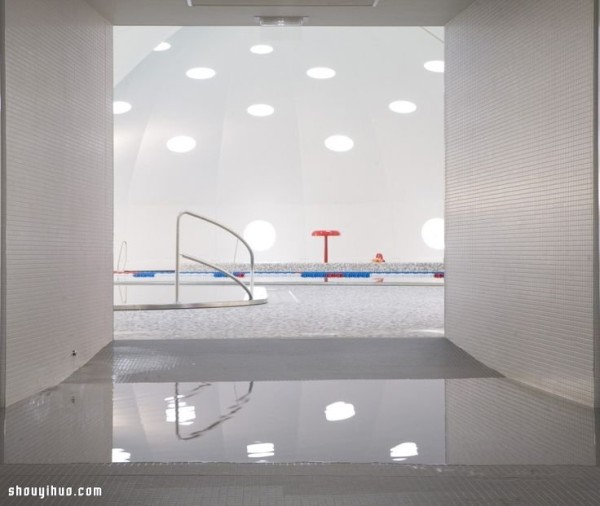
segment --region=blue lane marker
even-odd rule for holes
[[[380,271],[330,271],[326,272],[322,271],[307,271],[301,272],[281,271],[255,272],[255,276],[283,275],[298,276],[305,278],[318,278],[327,276],[332,277],[364,278],[368,278],[374,275],[382,277],[393,275],[431,275],[443,277],[444,271],[388,271],[384,272]],[[174,270],[162,270],[158,271],[135,271],[115,274],[130,274],[134,277],[154,277],[160,274],[175,274]],[[208,271],[183,271],[179,274],[192,275],[210,275],[219,278],[227,277],[220,272]],[[235,271],[233,275],[243,277],[250,274],[250,272],[240,271]]]
[[[326,277],[337,278],[370,278],[372,273],[368,272],[358,272],[352,271],[354,272],[302,272],[301,275],[302,278],[322,278]]]
[[[156,273],[154,272],[135,272],[134,274],[133,272],[133,277],[138,278],[154,278]]]

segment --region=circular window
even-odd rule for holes
[[[248,224],[245,228],[243,234],[244,239],[248,242],[251,248],[256,251],[267,251],[276,243],[276,231],[274,226],[269,222],[262,220],[257,220]]]
[[[421,232],[422,237],[427,246],[433,249],[439,250],[443,250],[445,246],[444,241],[444,220],[440,218],[434,218],[427,221],[423,226]]]

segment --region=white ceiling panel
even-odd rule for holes
[[[443,26],[473,2],[473,0],[379,0],[375,7],[370,0],[192,0],[197,4],[204,2],[204,5],[191,8],[186,0],[86,0],[114,25],[167,26],[256,26],[256,16],[303,16],[308,18],[307,26]]]
[[[302,6],[307,7],[371,7],[377,4],[379,0],[187,0],[188,4],[192,6],[234,7],[249,6],[296,7]]]

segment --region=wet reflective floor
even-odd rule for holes
[[[456,465],[570,465],[593,466],[598,465],[599,412],[516,384],[495,373],[443,339],[297,340],[195,341],[126,341],[112,344],[61,385],[13,405],[5,411],[4,463],[217,462],[246,463],[295,463],[318,462]]]
[[[436,464],[445,464],[445,389],[443,380],[417,380],[373,381],[355,380],[349,381],[242,382],[224,383],[142,384],[116,385],[114,390],[113,419],[116,423],[113,432],[113,445],[131,455],[130,461],[204,462],[384,462],[405,461]]]
[[[115,385],[113,406],[113,446],[119,449],[112,460],[130,456],[129,461],[274,463],[321,462],[442,464],[567,464],[596,465],[594,411],[562,404],[525,391],[502,379],[475,380],[382,380],[204,383]]]

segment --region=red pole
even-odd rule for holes
[[[328,263],[328,237],[326,234],[324,237],[324,263]]]

